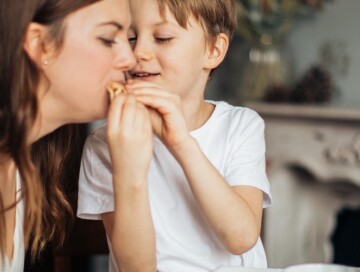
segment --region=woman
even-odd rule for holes
[[[109,102],[106,92],[106,85],[111,81],[124,81],[124,72],[136,64],[127,39],[127,32],[130,22],[130,18],[127,0],[13,0],[0,2],[0,238],[0,271],[23,271],[25,247],[31,248],[32,255],[36,256],[50,239],[61,244],[64,238],[63,227],[72,211],[61,183],[61,169],[71,148],[70,144],[73,140],[73,128],[65,124],[82,123],[106,117]]]

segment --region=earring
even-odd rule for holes
[[[48,65],[48,60],[44,60],[43,63],[44,65]]]

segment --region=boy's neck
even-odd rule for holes
[[[183,110],[188,129],[191,131],[195,130],[199,128],[205,124],[212,114],[215,108],[216,107],[212,104],[208,103],[203,100],[202,100],[197,103],[184,103]]]

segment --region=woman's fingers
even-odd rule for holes
[[[136,133],[137,130],[146,130],[146,128],[151,127],[149,113],[147,108],[135,98],[135,96],[131,94],[119,94],[113,101],[110,107],[108,115],[108,135],[114,138],[120,137],[120,135],[125,136],[132,137],[133,133]]]
[[[127,93],[125,104],[124,102],[124,106],[123,115],[121,119],[122,125],[122,126],[131,127],[132,127],[134,120],[136,117],[136,104],[137,102],[134,95],[128,94]]]
[[[117,132],[116,131],[118,127],[119,121],[120,121],[122,117],[123,107],[126,100],[126,96],[123,94],[121,94],[116,97],[113,100],[109,108],[107,120],[107,126],[108,134],[112,134]]]
[[[138,127],[142,133],[146,133],[151,132],[151,125],[149,111],[144,105],[138,102],[136,104],[136,117],[134,120],[134,126]]]

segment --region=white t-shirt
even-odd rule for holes
[[[16,196],[19,201],[16,206],[16,215],[15,224],[14,239],[14,243],[13,256],[10,262],[6,256],[4,259],[6,263],[2,264],[2,260],[0,257],[0,271],[9,272],[23,272],[24,270],[25,251],[24,240],[23,226],[24,216],[24,205],[23,201],[24,200],[20,200],[21,195],[21,184],[19,174],[17,171],[16,178]]]
[[[148,174],[150,204],[156,236],[157,263],[159,272],[197,272],[212,271],[221,266],[243,266],[263,268],[267,266],[266,258],[263,246],[260,238],[254,247],[247,252],[239,256],[230,254],[220,242],[206,222],[195,200],[181,167],[159,139],[154,137],[154,154]],[[271,200],[269,184],[265,170],[264,122],[255,111],[245,108],[232,106],[224,102],[210,102],[216,104],[213,114],[203,126],[190,133],[198,142],[204,153],[231,186],[248,185],[256,187],[264,192],[264,207],[269,207]],[[101,127],[89,136],[85,145],[80,172],[78,207],[77,215],[82,218],[100,220],[102,213],[114,211],[113,187],[112,183],[110,158],[105,138],[105,128]],[[114,259],[110,251],[110,271],[116,271]]]

